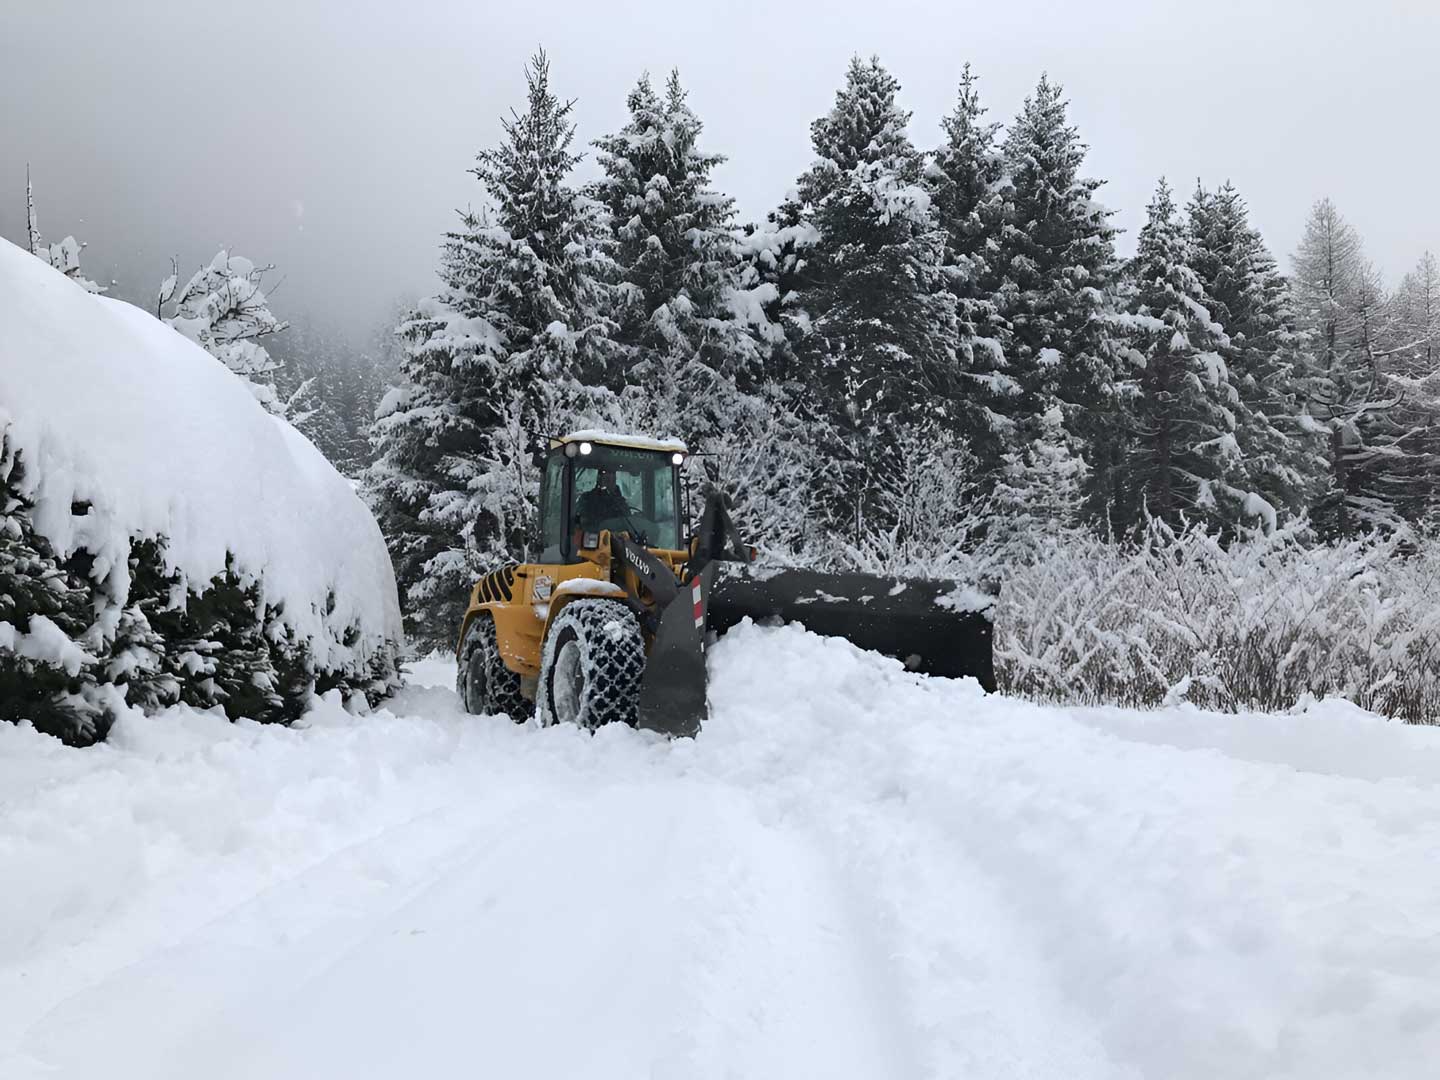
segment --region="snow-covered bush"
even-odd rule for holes
[[[287,325],[273,314],[262,286],[265,273],[271,269],[223,249],[176,293],[177,276],[173,273],[162,283],[158,297],[160,307],[173,302],[173,313],[163,320],[225,364],[230,370],[246,378],[249,389],[268,410],[280,416],[286,412],[269,378],[284,365],[270,354],[260,340],[287,329]]]
[[[18,248],[0,240],[0,719],[25,720],[70,742],[87,743],[103,736],[110,721],[128,706],[151,711],[179,701],[265,721],[296,717],[312,693],[333,689],[374,699],[392,686],[401,631],[392,571],[380,532],[362,501],[307,440],[261,407],[240,379],[209,354],[136,307],[94,296]]]
[[[1311,697],[1338,696],[1385,715],[1416,722],[1440,722],[1440,553],[1440,537],[1371,536],[1317,546],[1298,523],[1226,545],[1199,525],[1178,532],[1154,521],[1137,544],[1115,544],[1079,534],[1031,565],[1015,566],[1004,580],[997,617],[996,667],[1003,689],[1045,700],[1151,706],[1185,701],[1218,710],[1283,710]]]
[[[896,468],[866,477],[876,494],[867,498],[878,512],[861,524],[853,540],[839,533],[821,534],[809,552],[811,560],[838,570],[849,569],[871,574],[958,579],[968,584],[979,584],[984,575],[982,560],[977,557],[978,539],[987,518],[988,500],[981,495],[976,478],[976,461],[965,441],[941,430],[936,424],[922,421],[896,424],[889,434],[896,451]]]

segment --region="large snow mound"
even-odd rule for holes
[[[24,456],[33,493],[35,526],[65,556],[82,547],[97,556],[97,568],[124,574],[131,538],[165,537],[167,564],[197,590],[226,569],[227,551],[243,580],[261,579],[265,602],[283,606],[283,620],[311,645],[319,668],[340,667],[349,652],[364,656],[403,636],[391,562],[375,519],[348,483],[306,438],[262,408],[240,379],[202,349],[137,307],[92,295],[23,250],[0,239],[0,427]],[[333,629],[354,626],[361,636],[352,646],[340,646]],[[72,515],[75,505],[89,504],[88,514]]]
[[[1043,1080],[1431,1078],[1440,1055],[1440,862],[1440,730],[1386,723],[1338,701],[1284,716],[1040,707],[904,671],[899,663],[797,629],[740,625],[709,653],[712,718],[698,739],[671,742],[628,729],[541,728],[462,714],[451,690],[453,664],[426,661],[385,711],[352,718],[327,701],[293,729],[232,724],[186,710],[121,718],[108,744],[76,754],[24,728],[0,730],[0,1075],[9,1080],[489,1076],[934,1078],[1027,1077]]]

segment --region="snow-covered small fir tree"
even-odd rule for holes
[[[274,266],[260,266],[223,248],[177,292],[175,273],[163,282],[157,299],[162,310],[169,303],[173,310],[163,320],[225,364],[231,371],[245,378],[253,393],[271,412],[284,413],[270,377],[282,366],[260,341],[287,328],[288,324],[277,318],[270,309],[268,298],[262,286],[264,277]]]
[[[29,516],[33,506],[25,496],[24,464],[5,431],[0,433],[0,721],[29,721],[42,731],[76,744],[86,744],[104,732],[106,711],[95,695],[82,692],[98,660],[81,645],[93,617],[88,590],[60,561],[47,540],[34,529]]]
[[[54,245],[45,243],[40,233],[34,204],[33,189],[27,166],[26,194],[28,247],[31,253],[41,259],[92,294],[103,294],[108,290],[82,274],[80,263],[80,253],[86,245],[69,235]]]
[[[1005,452],[995,482],[986,529],[986,554],[996,576],[1003,580],[1005,567],[1031,562],[1051,551],[1080,528],[1089,468],[1082,455],[1079,441],[1066,430],[1062,409],[1055,405],[1031,422],[1035,430],[1024,432],[1016,448]]]

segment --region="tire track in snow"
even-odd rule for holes
[[[1111,1061],[1088,1013],[1065,995],[1062,979],[1008,893],[1011,883],[988,874],[963,843],[965,825],[925,798],[925,781],[934,776],[935,757],[917,754],[903,735],[904,721],[889,715],[886,683],[872,679],[831,690],[863,707],[874,695],[879,723],[856,722],[853,716],[830,710],[825,693],[804,684],[811,675],[821,684],[830,681],[834,668],[816,664],[809,672],[783,671],[799,702],[819,702],[812,724],[803,704],[778,719],[772,704],[749,697],[755,684],[722,669],[716,676],[717,702],[708,736],[725,744],[707,764],[737,787],[765,802],[768,816],[804,833],[828,869],[831,892],[851,910],[848,922],[872,957],[872,978],[893,996],[914,1064],[906,1075],[918,1077],[1062,1076],[1076,1080],[1135,1077],[1135,1069]],[[928,683],[911,677],[909,683],[922,691]]]
[[[92,886],[51,890],[70,916],[57,933],[31,934],[36,919],[15,907],[25,984],[0,969],[0,1011],[51,1009],[26,1044],[30,1059],[0,1056],[5,1078],[192,1077],[547,1075],[690,1077],[775,1075],[1161,1077],[1427,1076],[1440,1050],[1440,1014],[1427,1000],[1440,972],[1440,808],[1423,785],[1386,765],[1373,782],[1093,730],[1069,715],[906,674],[883,659],[789,629],[740,628],[711,653],[713,721],[699,740],[668,743],[631,731],[534,730],[457,715],[447,690],[411,691],[395,703],[415,716],[334,717],[306,732],[210,727],[192,737],[164,717],[25,796],[29,809],[0,822],[35,873],[96,849],[82,814],[105,804],[123,842],[163,863],[121,865],[134,894],[118,906]],[[155,921],[184,912],[169,935]]]
[[[1010,912],[1018,935],[1053,973],[1054,987],[1114,1060],[1150,1077],[1423,1076],[1440,1050],[1440,1010],[1428,1004],[1428,989],[1440,975],[1440,882],[1431,853],[1440,845],[1440,808],[1424,785],[1355,779],[1111,736],[1074,721],[1065,711],[980,695],[961,684],[914,678],[881,658],[783,629],[751,628],[711,655],[723,722],[712,727],[730,758],[715,765],[740,771],[748,784],[783,760],[817,759],[795,783],[800,805],[815,805],[804,786],[847,775],[867,804],[892,795],[934,828],[925,861],[975,866]],[[777,684],[789,691],[781,710],[765,690]],[[912,896],[934,897],[934,888],[919,884]]]

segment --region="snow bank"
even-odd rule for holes
[[[898,663],[796,629],[740,626],[710,651],[712,719],[698,740],[669,742],[621,727],[586,733],[463,716],[450,689],[454,665],[428,660],[387,710],[352,718],[327,700],[294,729],[231,724],[181,708],[159,717],[125,716],[108,744],[76,755],[24,728],[0,728],[0,1075],[10,1080],[451,1076],[722,1077],[1030,1077],[1060,1080],[1429,1078],[1440,1053],[1440,1011],[1430,1002],[1440,971],[1440,731],[1389,723],[1332,702],[1303,717],[1042,707],[907,673]]]
[[[318,669],[337,669],[374,656],[402,637],[391,563],[376,522],[351,487],[304,437],[263,410],[241,380],[200,348],[133,305],[92,296],[16,246],[0,240],[0,429],[23,458],[34,526],[63,558],[82,548],[96,557],[93,575],[116,601],[126,596],[131,539],[163,537],[165,567],[196,593],[231,564],[241,581],[259,583],[263,603],[280,609],[284,625],[311,648]]]

